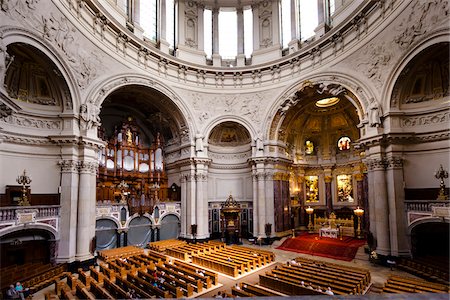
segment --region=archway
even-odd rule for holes
[[[432,222],[428,223],[424,223],[416,225],[411,231],[411,237],[412,253],[414,258],[434,257],[436,261],[445,262],[449,262],[450,240],[450,224],[445,222]]]
[[[179,235],[180,231],[180,221],[178,217],[176,215],[172,214],[168,214],[161,219],[160,236],[160,240],[175,239],[177,239]]]
[[[96,251],[115,248],[118,246],[117,230],[118,226],[114,221],[107,219],[100,219],[96,221]]]
[[[29,263],[39,263],[46,264],[53,261],[55,253],[55,237],[51,232],[40,229],[28,229],[26,230],[20,230],[5,235],[0,238],[0,244],[1,266],[3,268],[12,265],[23,265]]]
[[[230,195],[239,202],[241,209],[239,224],[241,236],[245,238],[250,237],[253,233],[253,209],[254,205],[253,201],[252,168],[248,161],[252,156],[252,139],[249,130],[243,125],[234,121],[225,121],[215,126],[209,133],[208,142],[208,155],[211,161],[208,171],[209,195],[214,195],[208,198],[208,215],[209,231],[212,238],[222,238],[221,206]],[[262,149],[262,140],[259,140],[258,145]]]
[[[153,237],[153,229],[151,228],[152,224],[151,220],[148,218],[143,216],[139,216],[132,219],[129,223],[127,235],[127,245],[135,245],[141,247],[145,247],[149,242],[153,240],[152,235]]]

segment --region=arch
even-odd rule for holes
[[[160,240],[173,239],[174,239],[178,238],[180,231],[180,219],[178,215],[171,213],[169,213],[164,215],[161,219],[160,224]]]
[[[427,38],[415,47],[404,53],[397,61],[397,62],[388,75],[386,80],[387,84],[381,94],[382,95],[381,99],[384,99],[384,103],[382,103],[384,113],[391,110],[391,101],[393,94],[395,85],[400,75],[409,62],[411,61],[424,50],[430,47],[439,43],[449,42],[450,38],[450,31],[447,29],[431,33],[427,33]]]
[[[34,47],[40,51],[50,60],[54,63],[63,76],[65,82],[69,88],[71,104],[71,109],[74,110],[80,105],[80,95],[76,79],[69,64],[67,62],[67,58],[61,55],[57,48],[56,48],[46,40],[42,38],[41,34],[37,34],[28,30],[24,30],[16,27],[0,27],[0,34],[3,35],[3,43],[7,46],[16,43],[23,43]],[[66,113],[68,108],[64,104],[63,108]]]
[[[410,235],[414,229],[415,228],[420,225],[422,225],[428,223],[442,223],[442,222],[446,223],[450,223],[450,219],[446,218],[432,217],[428,217],[424,218],[421,218],[416,221],[415,221],[408,226],[407,230],[407,234]]]
[[[43,230],[48,232],[52,234],[54,240],[59,240],[59,233],[55,228],[50,225],[42,223],[34,223],[32,224],[23,224],[14,226],[10,226],[1,230],[0,231],[0,238],[8,234],[13,233],[17,231],[28,230],[36,229]]]
[[[282,105],[288,98],[293,96],[298,91],[310,86],[318,85],[322,83],[327,85],[332,84],[340,85],[351,92],[356,98],[356,100],[350,97],[345,97],[355,106],[358,117],[361,123],[367,122],[366,118],[367,112],[367,107],[369,104],[369,99],[375,98],[375,95],[368,86],[363,82],[346,74],[338,72],[333,72],[331,73],[321,73],[313,75],[298,81],[287,88],[273,103],[264,119],[268,120],[264,125],[263,131],[266,135],[266,137],[270,137],[272,131],[277,132],[285,117],[280,117],[277,121],[278,112]],[[276,131],[274,127],[274,126],[276,126]]]
[[[100,217],[102,218],[97,218],[95,227],[96,245],[96,250],[101,250],[115,248],[117,247],[118,243],[116,231],[119,227],[114,218],[108,217]],[[106,227],[99,227],[99,225],[103,225]]]
[[[219,116],[212,120],[205,128],[203,132],[203,136],[205,137],[206,143],[212,131],[216,126],[217,126],[224,122],[235,122],[243,126],[250,134],[250,136],[252,140],[256,139],[257,135],[257,131],[254,129],[252,125],[248,120],[243,118],[244,117],[229,115],[222,115],[224,116]]]
[[[121,73],[107,78],[96,84],[96,86],[91,89],[87,96],[88,101],[98,107],[100,107],[105,99],[113,92],[123,87],[135,85],[157,90],[171,100],[175,106],[179,109],[179,116],[181,119],[179,125],[179,129],[188,128],[190,135],[193,139],[195,128],[193,122],[187,122],[187,120],[193,120],[194,118],[186,104],[182,101],[180,96],[176,94],[173,90],[161,82],[153,78],[150,78],[143,75],[128,73]]]
[[[146,246],[149,241],[150,243],[152,232],[152,228],[153,223],[151,219],[144,215],[140,216],[136,216],[129,220],[127,227],[128,228],[127,239],[127,244],[129,245]]]
[[[121,228],[121,226],[120,221],[116,218],[112,216],[98,216],[97,218],[96,216],[96,221],[100,220],[101,219],[107,219],[112,221],[116,224],[117,228]]]

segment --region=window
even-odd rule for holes
[[[244,18],[244,52],[246,57],[251,57],[253,50],[253,13],[251,7],[247,7],[249,8],[244,8],[243,12]]]
[[[140,2],[140,24],[144,31],[143,33],[144,37],[156,42],[157,36],[157,5],[156,0],[148,0]]]
[[[291,13],[290,0],[282,0],[281,5],[281,16],[282,24],[281,22],[282,30],[282,44],[283,48],[287,48],[289,43],[290,42],[292,38],[291,33]]]
[[[349,137],[345,136],[339,139],[337,145],[339,150],[341,151],[350,150],[350,145],[351,141]]]
[[[314,143],[312,141],[308,140],[305,143],[305,152],[307,155],[311,155],[314,154]]]
[[[212,10],[208,9],[205,9],[204,12],[204,50],[208,59],[212,57]]]
[[[300,0],[300,28],[301,40],[303,41],[315,35],[314,29],[318,26],[318,12],[317,1],[305,0]]]
[[[353,194],[352,179],[352,175],[338,175],[337,178],[337,184],[338,198],[338,202],[354,202]]]
[[[305,176],[306,182],[306,202],[318,202],[319,200],[319,195],[318,180],[318,176]]]
[[[236,11],[228,11],[221,10],[219,13],[219,53],[223,59],[234,59],[237,55],[237,15]]]
[[[175,9],[174,0],[166,0],[166,40],[169,44],[169,48],[173,49],[175,44]]]

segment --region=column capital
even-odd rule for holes
[[[83,173],[96,174],[96,172],[98,168],[98,163],[94,161],[79,161],[78,164],[78,168],[80,173]]]
[[[392,157],[387,157],[385,160],[387,170],[388,169],[404,168],[403,167],[403,158],[398,156],[390,156]]]
[[[364,177],[364,174],[362,173],[357,173],[355,174],[354,175],[354,176],[356,180],[356,181],[361,182],[359,181],[363,181]]]
[[[325,183],[331,183],[333,179],[333,177],[331,176],[324,176],[324,179]]]
[[[61,172],[64,173],[78,173],[78,161],[72,160],[61,160],[57,162],[59,163],[58,164],[61,168]]]
[[[371,158],[373,159],[368,159],[366,162],[366,164],[368,168],[368,170],[372,171],[375,170],[385,170],[386,166],[386,160],[383,158]]]

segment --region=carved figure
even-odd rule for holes
[[[99,126],[100,124],[100,118],[98,114],[99,112],[98,108],[92,106],[94,105],[90,104],[87,104],[85,103],[80,105],[80,128],[84,130],[88,130],[92,128],[94,126]]]
[[[7,47],[4,45],[3,40],[3,35],[4,34],[0,33],[0,84],[1,82],[0,88],[3,88],[6,72],[12,60],[10,56],[7,52]]]
[[[199,133],[196,134],[196,139],[195,144],[196,152],[202,152],[203,150],[203,136]]]
[[[378,103],[374,98],[371,98],[370,101],[368,108],[368,113],[369,125],[372,127],[380,127],[381,125],[381,108]]]

